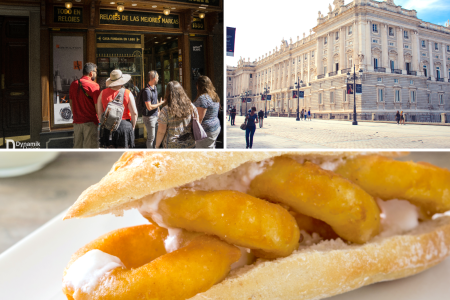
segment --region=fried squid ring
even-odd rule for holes
[[[168,226],[215,235],[231,244],[252,249],[254,254],[259,257],[270,258],[289,256],[299,245],[300,232],[295,220],[287,210],[278,205],[235,191],[202,191],[180,190],[176,196],[162,200],[159,204],[158,217],[162,217],[163,223]]]
[[[127,268],[117,267],[100,279],[94,290],[88,292],[81,290],[73,291],[63,288],[68,299],[118,300],[133,299],[150,299],[155,300],[166,299],[170,300],[187,299],[197,294],[205,291],[215,284],[219,282],[229,273],[231,264],[239,260],[241,252],[238,248],[221,241],[215,237],[202,235],[194,238],[186,246],[175,251],[161,256],[134,268],[130,268],[124,263]],[[119,260],[126,261],[130,257],[144,251],[153,252],[147,240],[153,239],[154,246],[160,248],[164,235],[154,236],[155,231],[165,232],[165,230],[149,224],[152,228],[125,228],[123,232],[106,240],[104,235],[88,245],[92,247],[105,245],[109,250],[113,250],[112,246],[120,247],[122,242],[130,241],[137,242],[137,244],[128,246],[117,252]],[[72,257],[71,264],[81,257],[80,253],[88,248],[84,247]],[[145,230],[153,234],[152,238],[145,237]],[[120,235],[126,237],[124,241],[120,240]],[[112,242],[115,238],[119,243]]]
[[[446,169],[440,168],[427,163],[402,162],[377,155],[368,155],[349,159],[343,164],[336,169],[336,173],[340,174],[360,186],[374,197],[378,197],[384,200],[396,199],[407,200],[413,204],[421,208],[424,213],[430,216],[436,213],[442,213],[450,210],[450,171]]]
[[[271,166],[267,167],[263,173],[255,177],[250,184],[249,194],[259,198],[274,202],[283,203],[290,206],[292,210],[323,221],[330,225],[337,234],[346,240],[356,243],[363,243],[369,240],[380,232],[380,210],[374,199],[361,188],[331,171],[327,171],[312,163],[306,162],[302,164],[290,158],[284,157],[277,157]]]

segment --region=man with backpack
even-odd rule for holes
[[[96,111],[96,107],[97,99],[100,93],[100,88],[98,84],[94,82],[97,75],[97,66],[94,64],[89,62],[84,65],[82,78],[72,82],[69,91],[69,95],[70,103],[73,115],[74,139],[74,148],[98,148],[98,126],[99,120]]]
[[[146,141],[147,148],[155,148],[154,142],[156,138],[157,128],[158,112],[158,108],[165,103],[162,99],[158,102],[158,93],[156,87],[159,80],[159,74],[153,70],[148,73],[149,75],[149,81],[145,89],[140,92],[137,98],[137,107],[138,111],[143,117],[144,124],[146,128],[147,132],[147,143]]]

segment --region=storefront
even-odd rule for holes
[[[158,87],[159,95],[163,98],[166,84],[172,80],[180,81],[191,99],[196,99],[195,82],[198,76],[205,75],[211,78],[219,95],[223,96],[223,0],[187,0],[149,1],[145,0],[123,1],[84,0],[62,1],[55,0],[37,1],[29,0],[26,5],[38,5],[40,12],[39,54],[40,74],[40,112],[35,109],[29,111],[32,116],[40,113],[39,117],[31,117],[29,127],[35,130],[39,128],[39,140],[41,148],[71,148],[73,144],[72,116],[68,97],[70,84],[74,80],[81,77],[83,65],[87,62],[95,62],[99,68],[97,81],[103,89],[112,69],[119,69],[133,77],[128,88],[140,91],[149,79],[147,75],[150,70],[156,70],[161,78]],[[143,137],[144,125],[138,122],[136,137]],[[68,1],[73,5],[69,8],[65,7]],[[30,140],[37,138],[33,136]]]

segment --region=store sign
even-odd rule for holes
[[[191,70],[191,87],[192,99],[197,99],[197,92],[196,83],[199,77],[205,74],[205,50],[204,41],[196,40],[190,40],[190,48]]]
[[[185,3],[189,3],[201,5],[217,6],[221,5],[220,4],[219,0],[167,0],[173,2]]]
[[[55,5],[54,10],[54,23],[83,23],[83,10],[82,8],[78,8],[72,7],[71,9],[67,9],[64,7],[56,7]]]
[[[205,25],[204,19],[196,17],[194,17],[193,20],[191,27],[194,30],[205,30]]]
[[[141,45],[142,42],[141,35],[128,35],[108,34],[97,34],[97,43],[99,44],[103,43],[114,44],[128,44]]]
[[[271,101],[271,95],[267,95],[267,101]]]
[[[293,91],[292,97],[293,99],[297,99],[298,98],[297,93],[297,91]]]
[[[117,25],[138,26],[155,27],[176,28],[180,28],[179,23],[179,15],[167,15],[154,13],[131,11],[125,11],[121,13],[116,10],[112,10],[100,9],[99,22],[100,25]]]
[[[142,49],[126,48],[97,48],[97,56],[100,57],[142,57]]]
[[[302,99],[304,98],[304,91],[299,91],[299,98]]]

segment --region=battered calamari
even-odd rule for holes
[[[287,256],[298,248],[300,233],[294,217],[285,209],[278,205],[235,191],[202,191],[180,190],[176,196],[162,200],[159,204],[158,212],[166,226],[180,228],[193,231],[216,235],[231,244],[252,249],[255,255],[259,257],[272,258]]]
[[[430,216],[436,213],[442,213],[450,210],[450,171],[427,163],[401,162],[377,155],[371,155],[367,156],[361,156],[348,160],[337,168],[336,173],[340,174],[346,178],[357,184],[374,197],[378,197],[384,200],[396,199],[407,200],[413,204],[421,208],[424,213]]]
[[[329,224],[338,235],[346,240],[356,243],[363,243],[369,240],[380,232],[380,210],[374,199],[361,188],[348,180],[330,171],[324,170],[311,162],[299,163],[291,158],[283,157],[277,157],[271,166],[267,167],[263,173],[255,177],[250,186],[249,194],[253,196],[273,202],[283,203],[291,207],[291,209],[302,214],[321,220]]]

